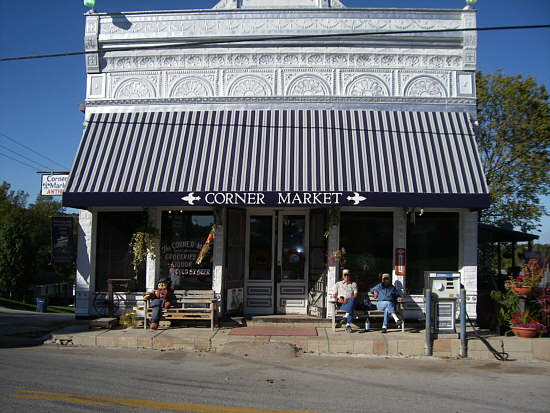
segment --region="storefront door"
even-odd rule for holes
[[[259,212],[255,210],[249,210],[247,218],[247,235],[245,281],[245,313],[251,315],[258,314],[307,314],[307,300],[308,240],[309,215],[307,211],[273,211]]]

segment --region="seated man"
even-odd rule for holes
[[[346,332],[351,333],[351,323],[353,315],[354,304],[358,294],[357,284],[350,281],[350,272],[347,268],[342,271],[342,280],[336,283],[333,298],[337,300],[336,307],[345,311],[346,311],[345,317],[346,321]]]
[[[398,326],[401,324],[401,320],[396,315],[394,304],[395,300],[401,303],[402,299],[398,290],[391,284],[390,275],[385,272],[382,276],[382,281],[371,289],[370,291],[377,300],[377,310],[384,310],[384,316],[382,329],[382,333],[386,333],[388,324],[388,315],[391,315]]]

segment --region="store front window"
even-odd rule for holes
[[[365,292],[379,281],[379,274],[387,272],[391,273],[393,262],[393,212],[343,212],[340,219],[340,247],[345,249],[344,259],[346,268],[350,269],[352,273],[352,279],[357,282],[360,293]]]
[[[422,294],[424,286],[424,271],[458,271],[459,237],[459,213],[425,212],[422,216],[416,215],[412,223],[410,217],[407,222],[407,252],[406,275],[406,288],[410,294]]]
[[[212,289],[213,253],[214,243],[212,230],[214,222],[213,214],[209,212],[195,212],[163,211],[162,218],[161,252],[160,261],[160,277],[171,278],[173,289]]]
[[[147,225],[147,214],[144,212],[134,212],[98,212],[98,219],[96,248],[96,270],[95,287],[96,291],[107,291],[108,285],[108,279],[131,279],[129,286],[132,291],[145,291],[145,267],[140,268],[137,275],[137,280],[133,269],[131,257],[129,251],[129,244],[133,233]]]

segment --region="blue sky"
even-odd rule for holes
[[[85,68],[83,56],[9,62],[0,62],[0,152],[44,169],[69,169],[81,138],[83,115],[78,109],[78,104],[83,103],[85,95]],[[82,0],[0,0],[0,57],[17,56],[83,50],[84,13],[89,9],[83,6]],[[550,29],[478,33],[478,69],[486,73],[501,69],[507,75],[530,75],[550,89]],[[478,27],[513,25],[550,24],[550,0],[479,0],[476,6]],[[146,10],[204,9],[215,5],[216,0],[96,0],[96,11],[107,12]],[[30,194],[30,201],[34,200],[40,189],[40,177],[29,167],[0,155],[0,179],[9,182],[13,189],[22,189]],[[465,0],[342,0],[349,7],[463,8]],[[546,216],[542,222],[541,242],[550,244],[550,217]],[[2,133],[56,162],[45,159],[11,141]],[[550,210],[550,196],[542,200]],[[19,157],[8,150],[22,154],[31,160]]]

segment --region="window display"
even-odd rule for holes
[[[96,249],[96,274],[95,285],[96,291],[107,291],[107,279],[129,279],[133,281],[130,284],[130,289],[134,291],[145,291],[145,266],[139,269],[136,281],[132,263],[132,259],[129,252],[129,244],[133,233],[147,225],[147,214],[144,212],[127,211],[125,212],[98,212],[98,223]]]
[[[342,212],[340,219],[340,247],[346,251],[341,254],[341,263],[352,272],[353,281],[357,282],[360,292],[365,292],[379,281],[379,273],[391,273],[393,266],[393,212]]]
[[[160,276],[171,278],[173,289],[212,289],[213,254],[214,240],[214,218],[211,212],[194,212],[162,211],[162,231],[160,251]]]
[[[407,244],[406,287],[409,293],[422,294],[424,286],[424,271],[458,271],[459,233],[459,213],[433,212],[424,212],[421,216],[417,215],[412,223],[409,218],[407,225]]]

